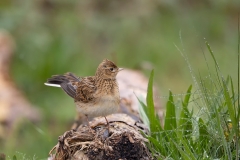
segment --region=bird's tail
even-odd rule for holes
[[[55,87],[60,87],[70,96],[74,98],[75,94],[76,94],[76,90],[74,86],[74,83],[79,82],[80,82],[80,78],[77,77],[73,74],[71,73],[67,73],[63,75],[55,75],[48,79],[46,83],[44,83],[45,85]]]
[[[81,80],[73,74],[71,73],[67,73],[63,75],[54,75],[50,78],[48,79],[46,83],[44,83],[45,85],[50,86],[57,87],[61,87],[61,84],[66,83],[73,82],[75,81],[76,82]]]
[[[65,83],[69,83],[69,81],[65,75],[53,75],[52,77],[48,79],[46,83],[44,83],[45,85],[55,87],[61,87],[61,84]]]

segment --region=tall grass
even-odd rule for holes
[[[140,112],[145,112],[140,115],[147,115],[142,117],[144,122],[148,122],[150,133],[149,135],[145,135],[149,141],[149,147],[153,155],[158,159],[182,159],[186,160],[203,159],[226,159],[230,160],[234,159],[239,160],[239,99],[239,84],[237,92],[233,89],[235,88],[231,76],[224,77],[221,72],[220,68],[209,44],[206,41],[206,45],[213,61],[215,68],[215,72],[212,74],[208,67],[209,75],[207,79],[202,77],[200,72],[195,87],[196,91],[192,93],[192,85],[189,86],[184,97],[181,101],[181,104],[176,102],[171,91],[169,93],[169,97],[166,106],[166,114],[164,118],[164,126],[160,126],[163,124],[154,109],[153,96],[152,88],[153,84],[154,71],[151,72],[148,87],[148,94],[146,99],[147,105],[140,101],[141,105]],[[238,85],[239,83],[239,77],[238,79]],[[208,62],[206,61],[209,68]]]

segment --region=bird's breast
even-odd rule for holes
[[[88,103],[76,102],[77,111],[81,114],[87,115],[90,117],[106,116],[110,114],[116,113],[118,111],[119,107],[120,100],[118,96],[117,97],[110,95],[106,95],[98,98],[93,102],[92,103]]]

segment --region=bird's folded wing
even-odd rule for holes
[[[80,101],[84,103],[87,103],[91,101],[94,101],[94,94],[96,91],[95,79],[92,75],[92,77],[86,77],[82,78],[80,82],[77,85],[76,91],[76,95],[75,99],[76,101]]]

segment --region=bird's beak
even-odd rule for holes
[[[118,68],[118,72],[124,70],[124,68]]]

